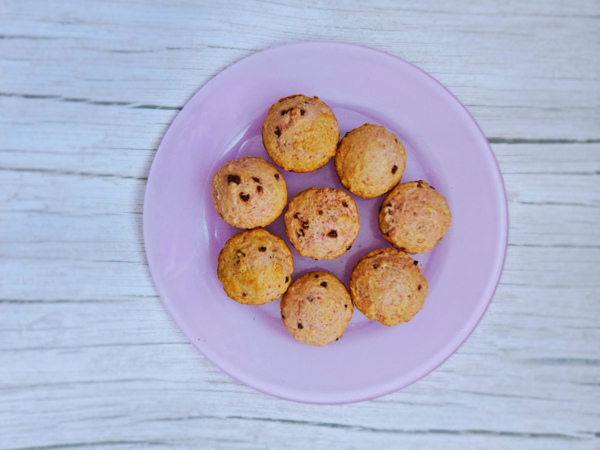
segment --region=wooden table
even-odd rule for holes
[[[0,0],[0,449],[105,449],[164,448],[283,449],[415,448],[558,449],[600,448],[600,3],[596,1],[452,1],[388,2],[382,1],[270,2]],[[142,201],[150,165],[164,132],[184,104],[206,81],[238,59],[274,45],[307,40],[327,40],[359,43],[397,55],[421,67],[446,85],[470,110],[490,140],[504,175],[510,206],[510,241],[506,265],[497,294],[479,327],[460,350],[432,374],[404,390],[373,401],[341,406],[312,406],[279,400],[247,388],[216,369],[190,346],[164,310],[149,275],[142,238]]]

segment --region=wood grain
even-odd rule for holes
[[[600,69],[600,4],[596,1],[347,2],[233,1],[66,1],[0,1],[0,449],[104,448],[108,449],[167,448],[391,448],[600,449]],[[461,349],[437,370],[404,390],[376,400],[343,406],[302,405],[271,398],[235,382],[201,357],[181,335],[161,305],[148,272],[141,233],[142,203],[149,167],[162,136],[179,110],[200,86],[232,62],[270,46],[307,40],[349,41],[377,48],[411,61],[440,80],[467,106],[489,138],[505,178],[511,221],[507,263],[494,301],[477,329]]]

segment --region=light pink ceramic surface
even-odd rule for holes
[[[381,396],[411,384],[438,366],[460,346],[477,325],[492,298],[503,267],[507,243],[508,217],[503,181],[494,156],[484,135],[462,104],[433,78],[409,63],[385,53],[360,46],[337,43],[315,42],[286,45],[257,53],[227,68],[199,90],[175,119],[161,143],[151,169],[145,197],[143,224],[147,256],[154,282],[166,308],[186,337],[204,356],[230,376],[262,392],[290,400],[326,404],[353,402]],[[313,347],[294,341],[280,320],[279,299],[264,306],[243,306],[227,298],[216,275],[217,257],[226,240],[239,231],[220,220],[211,202],[211,181],[214,173],[226,161],[244,156],[260,156],[270,161],[261,143],[261,126],[269,107],[281,97],[299,93],[320,98],[334,110],[342,134],[366,122],[384,125],[401,139],[407,150],[407,168],[401,181],[426,180],[447,198],[454,220],[442,243],[428,254],[417,255],[429,283],[429,295],[424,307],[411,322],[390,328],[369,320],[357,310],[343,338],[325,347]],[[285,239],[294,254],[296,277],[312,270],[329,270],[347,285],[356,260],[372,250],[391,246],[383,239],[377,225],[377,211],[384,197],[368,200],[353,196],[359,208],[361,231],[351,250],[341,257],[327,262],[300,257],[286,238],[282,216],[266,229]],[[342,188],[335,173],[333,159],[323,168],[307,175],[282,171],[288,185],[288,199],[310,186]]]

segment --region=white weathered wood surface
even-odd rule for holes
[[[0,449],[92,448],[130,449],[148,446],[171,448],[374,448],[599,449],[600,443],[600,5],[598,0],[580,1],[510,0],[391,2],[379,1],[269,2],[0,0]],[[503,278],[491,307],[468,342],[440,368],[407,389],[376,400],[344,406],[305,406],[272,398],[237,383],[211,365],[189,345],[163,309],[148,272],[141,233],[142,203],[148,171],[161,137],[181,107],[202,84],[236,60],[273,45],[305,40],[349,41],[374,47],[408,59],[440,80],[469,108],[490,140],[502,168],[510,203],[510,245]]]

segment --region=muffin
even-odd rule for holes
[[[255,229],[237,234],[227,241],[218,258],[218,276],[227,295],[234,300],[243,304],[261,305],[279,298],[287,289],[290,283],[294,267],[293,258],[291,252],[283,240],[263,229]]]
[[[301,95],[295,95],[278,100],[277,104],[272,105],[262,127],[262,137],[264,146],[269,155],[276,164],[284,170],[303,173],[313,171],[325,165],[331,157],[335,155],[339,134],[338,123],[331,109],[316,97],[312,98]]]
[[[354,194],[366,198],[373,198],[384,194],[390,190],[399,183],[406,166],[406,153],[402,144],[395,136],[382,126],[370,124],[365,124],[345,134],[335,155],[335,165],[338,176],[342,185]]]
[[[446,199],[431,186],[423,181],[401,183],[386,197],[380,209],[379,216],[379,226],[384,238],[397,248],[408,253],[415,254],[428,252],[440,242],[451,224],[451,216]]]
[[[309,273],[295,280],[281,300],[281,314],[284,325],[294,338],[303,343],[318,346],[326,345],[341,338],[353,314],[353,305],[349,294],[343,283],[330,273],[320,271]]]
[[[353,302],[360,311],[371,320],[375,320],[387,326],[393,326],[399,323],[410,321],[423,307],[427,294],[428,288],[427,281],[416,261],[411,258],[405,253],[394,249],[388,248],[371,252],[358,261],[352,272],[350,283],[350,291]]]
[[[357,236],[360,228],[356,204],[349,195],[339,189],[329,188],[319,189],[312,187],[302,192],[293,198],[284,217],[286,228],[286,233],[290,241],[301,256],[311,257],[316,260],[323,259],[332,259],[340,256],[349,250]]]
[[[283,177],[272,164],[261,158],[255,157],[245,157],[225,163],[214,176],[212,184],[212,197],[213,203],[221,219],[234,227],[250,229],[265,226],[274,221],[282,212],[287,202],[287,187]]]

